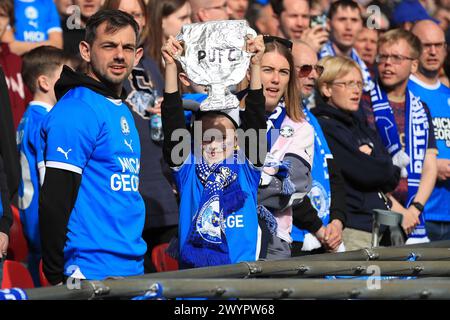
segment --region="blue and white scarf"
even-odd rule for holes
[[[183,268],[191,268],[230,264],[229,250],[225,233],[225,222],[228,216],[243,207],[247,196],[241,189],[237,179],[238,165],[237,152],[234,152],[232,163],[227,159],[220,163],[208,165],[203,159],[195,165],[196,174],[204,187],[200,200],[199,208],[192,220],[188,236],[180,253],[180,263]]]
[[[277,140],[280,134],[280,130],[283,122],[287,114],[284,101],[282,99],[277,106],[268,117],[266,122],[267,126],[267,146],[269,151]],[[291,165],[289,161],[279,161],[271,157],[269,152],[264,165],[264,167],[277,168],[276,177],[282,181],[282,188],[281,193],[284,195],[292,195],[295,191],[295,186],[290,179],[290,175]],[[275,234],[278,226],[277,222],[272,212],[264,206],[260,205],[257,208],[259,218],[265,221],[268,228],[271,234]],[[264,171],[261,176],[267,175]]]
[[[308,195],[311,201],[312,206],[316,209],[318,215],[321,219],[324,226],[328,225],[330,216],[331,194],[330,179],[329,177],[327,159],[333,158],[320,125],[317,120],[307,108],[303,108],[306,118],[306,119],[313,127],[315,132],[314,136],[315,140],[314,145],[314,156],[311,175],[313,180],[311,190]],[[295,242],[304,242],[305,238],[309,232],[305,230],[298,229],[297,227],[293,226],[292,234],[291,235]],[[320,243],[318,243],[318,247],[320,247]]]
[[[362,72],[364,84],[365,84],[364,89],[365,92],[369,92],[374,88],[375,84],[372,79],[369,71],[365,63],[359,56],[357,53],[357,51],[353,48],[351,52],[351,57],[360,67]],[[323,45],[318,55],[319,56],[319,60],[325,57],[330,56],[336,56],[336,53],[332,45],[332,41],[329,41]]]
[[[417,193],[421,176],[423,163],[425,156],[428,142],[429,130],[428,118],[420,99],[415,97],[408,89],[406,90],[405,117],[405,152],[410,158],[409,164],[406,168],[408,177],[408,197],[406,207],[410,205]],[[377,82],[375,87],[371,92],[371,98],[375,121],[376,126],[383,143],[391,156],[394,157],[397,153],[401,151],[401,143],[393,111],[391,107],[386,93]],[[423,214],[420,214],[420,223],[409,236],[409,243],[428,241]]]

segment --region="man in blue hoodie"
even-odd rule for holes
[[[142,238],[145,215],[145,206],[138,190],[140,165],[140,141],[131,112],[121,99],[123,82],[142,56],[142,49],[138,49],[138,26],[132,16],[117,10],[102,10],[91,17],[87,24],[85,40],[80,43],[80,55],[88,64],[87,75],[79,74],[65,67],[54,89],[59,101],[43,122],[41,133],[43,139],[46,174],[39,201],[39,217],[44,273],[51,284],[58,284],[70,277],[78,279],[103,279],[110,276],[129,276],[143,274],[143,256],[147,248]]]

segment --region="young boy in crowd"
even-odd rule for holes
[[[258,243],[257,195],[260,173],[259,167],[264,163],[264,159],[255,159],[254,164],[248,160],[249,155],[244,153],[237,145],[238,135],[236,130],[239,125],[239,110],[234,108],[231,112],[221,111],[199,112],[194,116],[200,120],[202,136],[201,140],[185,131],[187,135],[181,136],[181,142],[177,140],[173,134],[186,128],[186,124],[178,85],[177,70],[174,56],[183,52],[179,42],[171,37],[162,48],[162,52],[166,67],[166,83],[162,113],[164,136],[163,156],[172,168],[177,187],[180,195],[179,242],[179,260],[181,268],[189,268],[219,265],[256,260],[259,254]],[[254,114],[255,124],[252,128],[258,131],[266,128],[264,113],[265,100],[263,95],[260,77],[260,62],[264,49],[264,44],[261,36],[247,42],[249,51],[255,53],[251,60],[251,75],[250,90],[246,100],[246,108]],[[186,137],[194,137],[194,143],[189,142],[190,150],[181,150],[181,156],[175,152]],[[201,153],[191,151],[201,144]]]
[[[29,104],[17,130],[17,142],[21,165],[21,178],[19,188],[19,205],[20,215],[29,248],[28,266],[36,285],[39,284],[39,277],[38,268],[41,257],[38,211],[39,190],[44,181],[45,169],[40,133],[41,125],[44,118],[57,101],[55,96],[54,85],[60,76],[63,66],[69,59],[62,50],[51,46],[43,46],[32,50],[23,56],[22,72],[25,83],[33,93],[33,99]]]

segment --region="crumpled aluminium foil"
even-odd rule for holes
[[[185,25],[177,36],[177,40],[184,42],[184,55],[177,57],[188,77],[197,84],[204,85],[208,87],[208,97],[201,103],[200,107],[201,111],[229,109],[239,107],[239,102],[235,96],[230,92],[229,87],[237,84],[241,82],[245,76],[250,62],[251,54],[245,51],[245,43],[248,35],[255,37],[256,33],[253,29],[249,27],[247,21],[243,20],[229,20],[225,21],[215,21]]]

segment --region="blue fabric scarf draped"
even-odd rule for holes
[[[325,138],[322,130],[317,120],[307,108],[303,108],[307,122],[313,126],[315,133],[314,152],[314,156],[312,168],[312,177],[313,181],[311,190],[308,195],[311,201],[312,206],[317,210],[318,215],[321,219],[324,226],[325,226],[329,223],[331,198],[331,190],[328,170],[327,159],[333,158]],[[292,234],[291,235],[295,242],[304,242],[304,236],[309,232],[293,226]]]
[[[415,97],[407,88],[406,92],[405,121],[405,152],[410,158],[410,162],[407,167],[408,177],[408,199],[406,204],[407,208],[413,200],[418,190],[420,181],[424,157],[426,152],[429,132],[429,128],[428,119],[424,108],[419,98]],[[384,145],[392,157],[401,150],[401,143],[394,115],[386,93],[377,83],[371,94],[372,107],[374,114],[376,127]],[[427,239],[427,236],[423,214],[420,214],[420,223],[408,238]]]
[[[360,66],[363,76],[363,80],[365,84],[364,89],[365,92],[368,92],[374,88],[375,84],[372,79],[369,71],[364,61],[360,58],[355,49],[352,49],[351,54],[351,58]],[[327,56],[336,56],[336,53],[332,45],[332,41],[329,41],[323,45],[318,55],[319,56],[319,60]]]
[[[281,100],[277,106],[268,117],[266,122],[267,124],[267,147],[269,152],[279,136],[282,124],[287,114],[283,100]],[[282,195],[292,195],[295,191],[295,187],[290,179],[290,162],[271,159],[270,154],[267,155],[264,166],[278,169],[276,176],[282,181]],[[270,209],[258,204],[257,210],[259,218],[265,221],[269,230],[272,234],[276,234],[277,224],[276,219]]]
[[[230,264],[229,250],[225,233],[225,221],[229,215],[242,208],[246,199],[247,194],[242,191],[237,179],[238,166],[237,151],[233,156],[233,161],[226,159],[220,163],[209,165],[202,159],[195,167],[197,176],[204,186],[198,210],[192,220],[188,236],[181,251],[180,258],[180,264],[185,268],[191,268]]]

